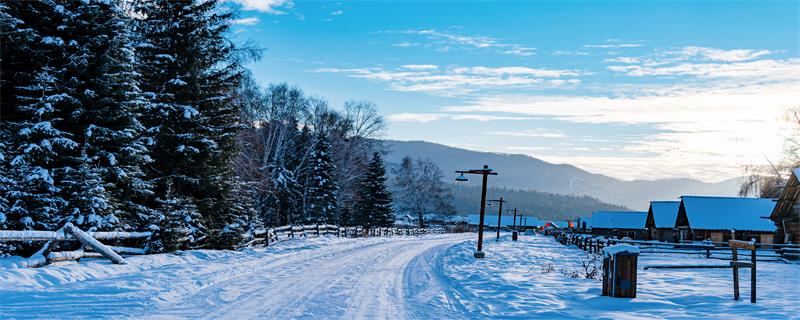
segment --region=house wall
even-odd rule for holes
[[[675,242],[676,238],[675,231],[671,228],[648,228],[643,235],[644,240],[651,240],[671,242]]]
[[[710,238],[712,242],[727,242],[732,239],[739,240],[748,241],[751,239],[755,238],[757,242],[769,244],[773,243],[774,239],[774,233],[770,232],[748,231],[737,231],[732,235],[730,230],[701,230],[693,229],[691,233],[690,239],[697,241],[702,241]]]

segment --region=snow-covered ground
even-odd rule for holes
[[[475,234],[452,234],[435,236],[349,239],[321,238],[283,242],[272,247],[235,251],[190,251],[177,256],[169,254],[131,257],[128,265],[112,265],[103,260],[91,260],[36,269],[3,267],[0,259],[0,319],[103,318],[149,318],[153,319],[216,318],[242,319],[255,318],[281,319],[296,318],[390,319],[491,318],[774,318],[778,319],[795,318],[800,314],[800,296],[790,293],[800,288],[800,266],[775,263],[759,263],[759,302],[753,306],[748,300],[749,272],[741,272],[743,301],[732,301],[730,269],[672,270],[639,270],[637,299],[614,299],[600,296],[601,281],[571,278],[563,273],[578,270],[582,254],[580,250],[563,246],[544,236],[521,236],[519,242],[511,243],[506,235],[498,244],[490,236],[486,243],[487,259],[472,259]],[[639,264],[726,263],[687,255],[643,254]]]

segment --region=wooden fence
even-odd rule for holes
[[[616,244],[631,244],[639,247],[642,254],[655,253],[689,254],[694,255],[701,254],[710,259],[731,260],[731,249],[728,243],[704,241],[703,242],[677,243],[609,238],[597,237],[587,234],[570,233],[559,230],[547,232],[561,243],[567,245],[574,245],[581,249],[590,253],[599,253],[603,247]],[[778,261],[787,262],[800,258],[800,245],[792,244],[758,244],[759,250],[755,250],[758,261]]]
[[[142,248],[111,246],[103,244],[98,240],[110,240],[145,239],[151,236],[151,232],[85,232],[69,223],[57,231],[28,231],[0,230],[0,242],[18,242],[41,241],[45,242],[42,248],[30,257],[20,263],[28,267],[38,267],[59,261],[78,260],[82,258],[106,258],[117,264],[125,264],[125,259],[119,255],[147,254],[146,250]],[[413,236],[437,233],[444,233],[445,229],[397,228],[382,228],[344,227],[326,224],[316,224],[314,225],[290,225],[259,230],[254,233],[254,239],[239,247],[245,247],[260,244],[267,246],[271,244],[296,238],[318,237],[329,235],[354,238],[362,237]],[[60,242],[74,242],[78,240],[81,244],[80,250],[55,252]]]
[[[334,235],[338,237],[346,237],[350,238],[363,237],[411,236],[417,236],[427,234],[445,233],[445,230],[441,228],[432,229],[414,228],[371,228],[367,229],[361,226],[353,227],[347,227],[325,224],[313,225],[290,225],[266,229],[257,231],[253,240],[243,246],[248,246],[256,244],[262,244],[266,246],[279,242],[291,239],[298,238],[318,237],[328,235]]]
[[[28,267],[38,267],[60,261],[77,260],[88,257],[97,258],[106,258],[117,264],[126,264],[125,260],[120,254],[130,255],[135,254],[145,254],[146,250],[142,248],[110,246],[103,244],[99,240],[143,239],[151,236],[151,232],[86,232],[68,223],[57,231],[26,231],[0,230],[0,242],[46,241],[43,247],[29,258],[20,263]],[[55,251],[60,242],[77,242],[81,243],[80,249],[73,251]]]

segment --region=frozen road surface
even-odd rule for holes
[[[0,257],[0,319],[103,319],[107,318],[140,319],[449,319],[699,319],[714,318],[737,319],[796,319],[800,313],[800,296],[787,294],[800,288],[800,266],[780,263],[759,263],[759,302],[751,305],[745,292],[742,301],[731,300],[731,277],[729,269],[642,270],[648,264],[699,264],[728,263],[697,255],[643,254],[640,258],[637,299],[616,299],[600,296],[601,281],[581,277],[581,264],[587,255],[577,248],[564,246],[545,236],[523,235],[518,242],[511,242],[507,235],[498,242],[488,236],[485,246],[486,259],[477,260],[472,257],[476,234],[450,234],[415,237],[368,238],[350,239],[326,237],[287,241],[273,246],[236,251],[195,250],[182,253],[131,257],[126,265],[112,265],[105,261],[88,259],[80,262],[33,269],[12,267],[11,259]],[[749,279],[748,271],[743,271],[741,279]]]
[[[0,319],[53,318],[89,318],[104,317],[170,319],[202,319],[206,318],[251,319],[339,318],[352,319],[390,319],[427,318],[431,310],[410,307],[407,302],[421,299],[418,293],[432,295],[445,291],[446,284],[439,280],[441,276],[433,261],[443,249],[473,237],[461,234],[418,237],[351,239],[326,238],[291,241],[267,248],[254,249],[241,252],[193,251],[180,256],[170,255],[131,257],[127,266],[111,265],[101,260],[85,260],[81,263],[33,269],[0,270]],[[405,290],[413,283],[416,292]]]

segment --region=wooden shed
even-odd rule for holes
[[[800,168],[796,168],[792,172],[791,176],[776,203],[775,207],[770,216],[770,218],[775,224],[777,230],[776,235],[775,242],[782,243],[800,243],[800,179]]]
[[[774,223],[768,218],[775,206],[775,202],[771,199],[757,198],[727,197],[699,196],[682,196],[675,227],[678,233],[678,240],[705,240],[709,239],[714,242],[726,242],[731,239],[744,240],[756,239],[756,241],[764,243],[773,243],[773,239],[776,229]]]
[[[626,237],[638,240],[643,239],[645,234],[645,224],[647,216],[647,212],[622,211],[595,211],[592,215],[589,221],[591,228],[592,235],[599,236],[608,236],[621,238]]]
[[[646,223],[645,227],[646,231],[645,240],[653,240],[673,242],[677,241],[677,234],[675,231],[675,225],[680,205],[680,201],[651,201],[647,215]]]

